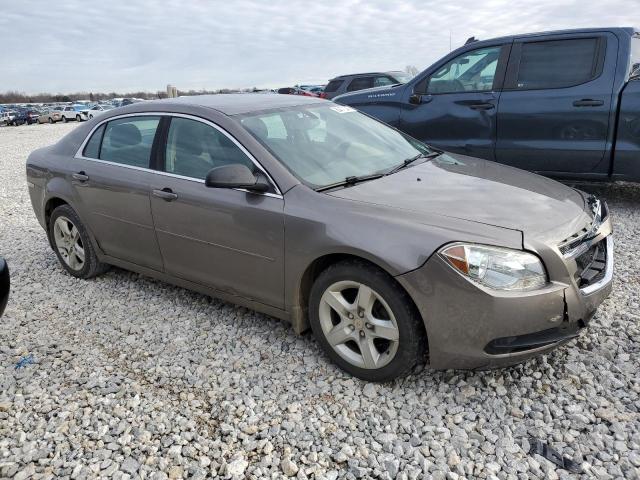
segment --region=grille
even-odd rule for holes
[[[586,287],[600,281],[605,275],[606,267],[607,251],[606,238],[591,246],[588,250],[576,257],[576,263],[578,268],[576,274],[576,280],[580,288]]]

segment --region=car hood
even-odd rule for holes
[[[585,209],[585,199],[580,192],[553,180],[521,170],[492,162],[454,154],[445,154],[436,159],[412,166],[391,175],[328,193],[336,197],[415,212],[418,217],[423,214],[454,218],[516,230],[539,239],[561,241],[573,234],[591,221],[591,216]]]

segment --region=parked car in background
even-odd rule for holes
[[[632,28],[601,28],[526,34],[469,43],[448,55],[405,84],[345,94],[335,99],[338,103],[352,106],[438,148],[491,160],[554,177],[583,180],[619,180],[640,181],[640,33]]]
[[[26,118],[26,122],[27,124],[38,123],[38,118],[39,120],[40,113],[38,110],[30,109],[25,111]]]
[[[62,120],[65,123],[69,121],[74,120],[80,122],[88,119],[88,108],[83,105],[75,105],[73,106],[66,106],[60,111]]]
[[[5,125],[10,125],[12,121],[16,114],[16,112],[12,110],[6,110],[1,113],[0,114],[0,124]]]
[[[15,126],[19,126],[30,122],[30,118],[27,114],[27,110],[21,109],[17,109],[19,110],[15,110],[13,116],[9,118],[6,124],[7,125]]]
[[[305,96],[314,97],[318,97],[319,95],[309,91],[303,89],[298,87],[283,87],[285,88],[281,88],[276,91],[280,94],[298,95]]]
[[[61,112],[51,108],[47,107],[41,111],[38,120],[38,124],[45,123],[49,123],[53,124],[61,120],[62,116],[61,117]]]
[[[113,109],[114,107],[110,105],[95,105],[89,109],[87,114],[89,119],[93,118],[105,112]]]
[[[304,90],[315,94],[319,96],[323,92],[326,85],[301,85],[298,87]]]
[[[331,99],[346,92],[357,91],[374,87],[378,87],[402,84],[408,81],[412,78],[409,73],[397,71],[389,72],[375,72],[356,74],[344,75],[334,78],[328,82],[320,96],[324,98]]]
[[[0,256],[0,317],[2,316],[5,310],[6,306],[8,302],[10,291],[10,275],[8,266],[4,258]]]
[[[352,374],[370,381],[385,381],[402,375],[427,358],[432,368],[478,368],[512,364],[562,345],[582,332],[611,289],[613,272],[612,225],[606,204],[595,197],[540,176],[479,159],[438,151],[352,108],[317,98],[289,95],[229,94],[158,100],[114,110],[78,127],[57,144],[36,150],[27,158],[27,179],[32,207],[66,273],[88,279],[115,265],[244,305],[291,322],[298,333],[310,325],[321,346],[337,364]],[[77,286],[77,301],[91,301],[90,290]]]

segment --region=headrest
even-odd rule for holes
[[[260,139],[265,141],[268,136],[268,129],[265,123],[260,118],[252,117],[248,117],[242,121],[243,126]]]
[[[203,149],[202,134],[203,132],[201,128],[194,128],[194,122],[186,122],[179,125],[175,134],[175,147],[182,152],[197,156],[203,153]]]
[[[138,145],[142,139],[139,129],[133,124],[129,123],[122,124],[118,124],[112,127],[110,134],[110,143],[112,147],[118,147]]]

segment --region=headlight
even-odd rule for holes
[[[547,277],[545,269],[539,258],[533,254],[517,250],[504,248],[470,244],[454,244],[445,247],[439,252],[444,259],[461,274],[476,282],[493,289],[515,291],[533,290],[544,286],[547,282]]]

